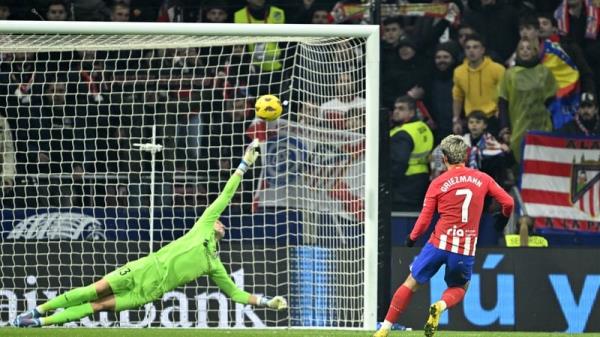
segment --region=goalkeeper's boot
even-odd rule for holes
[[[429,316],[427,321],[424,327],[424,335],[427,337],[433,337],[436,332],[438,328],[440,317],[442,313],[442,303],[436,302],[430,306],[429,311]]]
[[[29,310],[17,316],[20,318],[31,319],[35,318],[39,318],[42,316],[36,308]]]
[[[14,327],[23,327],[27,328],[32,327],[41,327],[41,322],[40,318],[22,317],[18,316],[12,323]]]
[[[388,337],[390,333],[390,329],[386,329],[388,328],[381,327],[378,331],[377,330],[373,336],[374,337]]]

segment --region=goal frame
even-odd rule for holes
[[[321,37],[349,37],[366,38],[365,64],[366,70],[365,96],[366,102],[365,186],[364,251],[364,304],[363,329],[370,330],[375,328],[377,320],[377,291],[378,213],[379,131],[379,71],[380,57],[379,44],[380,28],[376,25],[311,25],[289,24],[217,24],[195,23],[151,23],[109,22],[1,21],[0,26],[0,33],[62,35],[123,35],[127,34],[148,35],[156,34],[165,35],[226,36],[238,35],[264,37],[289,37],[298,36]],[[0,51],[11,50],[9,45],[0,46]]]

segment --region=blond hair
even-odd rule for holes
[[[516,50],[516,54],[518,54],[519,49],[522,44],[527,43],[531,46],[533,53],[533,59],[539,59],[540,47],[538,42],[530,39],[524,38],[523,38],[518,42]]]
[[[444,156],[447,158],[448,164],[455,164],[464,163],[466,159],[467,153],[467,145],[464,141],[463,136],[453,135],[449,135],[443,139],[440,145],[440,148]]]

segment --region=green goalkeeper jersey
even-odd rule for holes
[[[217,284],[219,288],[236,302],[247,304],[250,294],[238,288],[233,282],[219,258],[217,247],[217,241],[215,237],[214,224],[224,210],[229,204],[241,181],[241,176],[234,174],[228,181],[224,189],[219,196],[204,212],[190,231],[180,238],[165,246],[153,254],[158,268],[162,273],[161,289],[166,292],[194,280],[203,275],[208,275]]]

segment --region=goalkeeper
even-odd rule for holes
[[[49,325],[61,324],[79,319],[100,311],[120,311],[135,308],[159,298],[165,293],[206,274],[235,302],[280,310],[287,308],[287,302],[283,297],[277,296],[273,298],[250,294],[237,287],[230,278],[218,255],[218,242],[225,234],[224,225],[217,219],[227,206],[236,191],[244,173],[254,163],[258,156],[258,141],[256,140],[247,148],[242,161],[220,195],[206,210],[188,233],[154,253],[125,265],[108,274],[92,285],[71,290],[18,316],[12,323],[18,327],[39,327]],[[45,315],[59,308],[66,309],[50,316]]]

